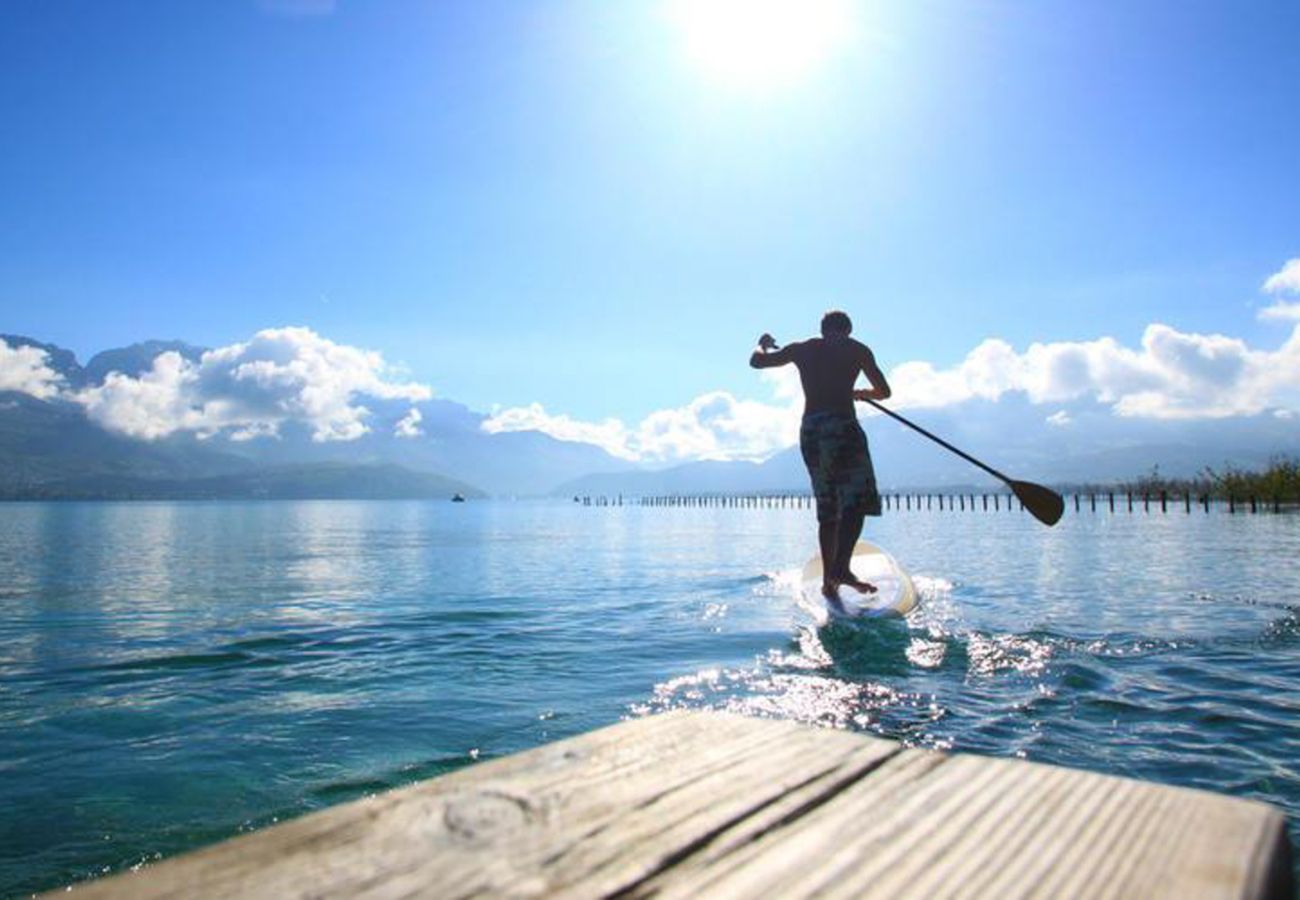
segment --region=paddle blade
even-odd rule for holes
[[[1064,513],[1064,501],[1061,495],[1043,486],[1029,482],[1012,480],[1008,483],[1014,493],[1028,511],[1040,521],[1049,526],[1055,525]]]

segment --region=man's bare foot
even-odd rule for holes
[[[860,579],[851,572],[841,576],[840,582],[848,585],[861,593],[868,594],[877,592],[876,586]]]
[[[838,586],[838,582],[830,580],[824,580],[822,587],[822,593],[824,598],[833,609],[843,612],[845,608],[837,593]]]

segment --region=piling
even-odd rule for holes
[[[812,495],[783,492],[739,495],[728,495],[707,493],[687,495],[671,494],[630,497],[620,494],[606,496],[574,495],[571,502],[587,507],[599,508],[637,506],[653,508],[803,510],[815,506]],[[989,512],[990,493],[881,493],[882,510],[893,512],[933,510],[952,512]],[[1233,514],[1238,511],[1239,501],[1253,513],[1281,512],[1284,505],[1280,495],[1274,494],[1270,498],[1251,494],[1242,499],[1230,494],[1223,502],[1227,512]],[[1170,502],[1179,503],[1178,494],[1171,497],[1168,489],[1155,492],[1143,491],[1140,498],[1143,512],[1150,513],[1154,502],[1158,502],[1160,514],[1168,514]],[[1194,498],[1190,490],[1183,489],[1181,499],[1185,513],[1191,514],[1194,502],[1200,505],[1206,514],[1211,513],[1212,499],[1208,493],[1198,493]],[[1006,495],[1008,512],[1026,508],[1011,495],[992,493],[992,511],[1001,512],[1001,498]],[[1076,514],[1082,513],[1084,496],[1080,490],[1065,496],[1067,506],[1072,505]],[[1116,491],[1107,491],[1105,495],[1106,508],[1114,515],[1117,508]],[[1098,492],[1090,491],[1086,497],[1089,512],[1097,513],[1099,501]],[[1131,490],[1124,492],[1125,509],[1132,514],[1137,499]]]

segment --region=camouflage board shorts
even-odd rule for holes
[[[865,435],[855,417],[832,413],[815,413],[804,417],[800,434],[800,448],[809,473],[816,501],[818,521],[834,520],[847,513],[857,512],[871,516],[881,516],[881,502]]]

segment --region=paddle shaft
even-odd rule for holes
[[[899,414],[889,409],[875,400],[867,399],[865,401],[877,409],[942,446],[948,450],[987,472],[1007,484],[1012,485],[1012,479],[983,462],[963,451]]]

